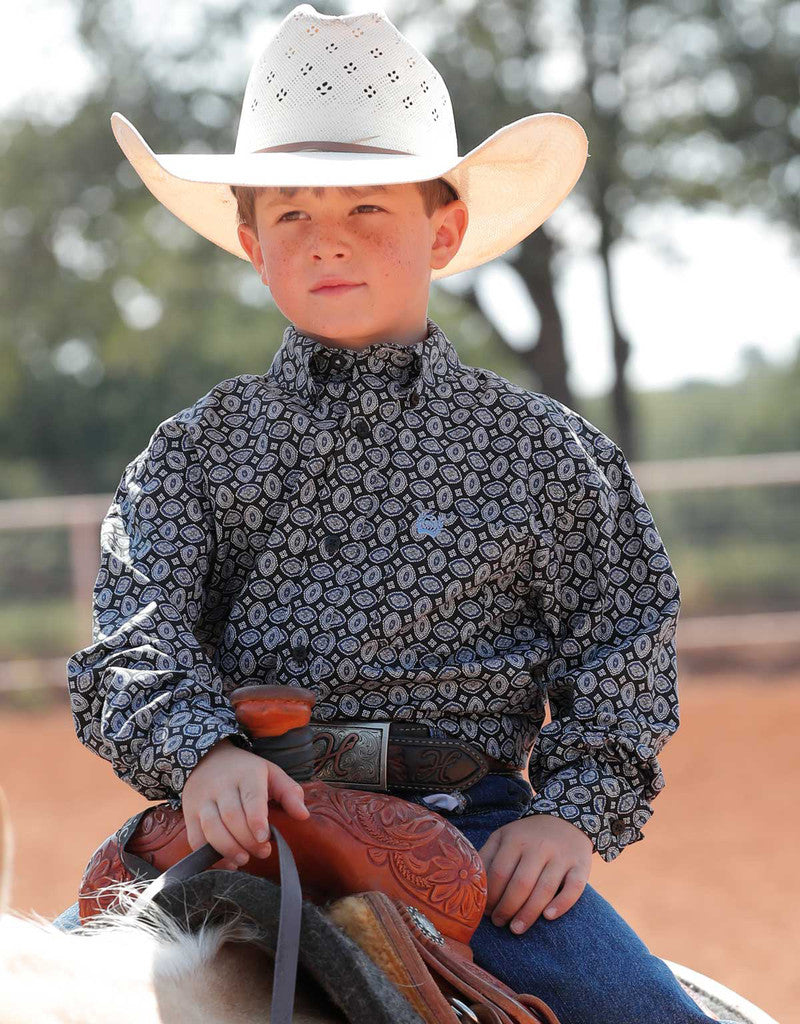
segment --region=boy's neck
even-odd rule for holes
[[[385,343],[404,345],[415,345],[421,343],[428,335],[427,316],[421,327],[406,328],[396,332],[369,335],[359,338],[351,338],[331,339],[305,331],[294,324],[296,331],[329,348],[337,348],[358,351],[370,346]]]

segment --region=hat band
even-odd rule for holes
[[[290,143],[262,149],[255,151],[260,153],[273,152],[314,151],[333,152],[357,152],[416,156],[417,154],[406,151],[366,146],[355,144],[326,141],[313,142],[309,141]]]

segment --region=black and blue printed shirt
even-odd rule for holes
[[[127,465],[101,529],[101,566],[94,590],[92,643],[69,658],[67,669],[75,727],[79,738],[143,796],[179,806],[182,787],[201,756],[223,737],[247,744],[227,696],[238,686],[266,682],[308,687],[318,695],[313,719],[397,720],[430,725],[528,773],[535,794],[527,814],[555,814],[581,829],[607,862],[641,836],[664,779],[656,756],[679,725],[674,638],[679,607],[679,587],[647,505],[618,446],[563,403],[462,363],[444,332],[430,319],[426,338],[413,346],[389,341],[356,350],[328,347],[289,326],[267,373],[229,378],[158,426],[145,450]],[[542,727],[548,700],[552,721]]]

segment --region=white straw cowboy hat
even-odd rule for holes
[[[237,236],[237,204],[228,186],[351,186],[406,183],[444,177],[469,208],[469,224],[458,253],[446,268],[431,272],[434,279],[476,267],[509,250],[542,224],[571,191],[584,168],[588,153],[586,133],[574,119],[559,113],[536,113],[501,128],[464,157],[459,157],[451,101],[442,76],[381,12],[335,16],[320,15],[310,4],[301,4],[288,14],[248,74],[234,154],[155,154],[133,125],[118,112],[110,118],[115,137],[131,164],[158,201],[198,233],[240,258],[249,259]]]

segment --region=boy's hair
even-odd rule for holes
[[[442,178],[414,182],[421,194],[426,215],[430,218],[435,210],[459,198],[454,188]],[[230,185],[230,189],[237,202],[239,224],[246,224],[257,234],[255,219],[255,197],[268,189],[257,187]],[[280,193],[290,198],[297,192],[299,188],[289,187],[279,187]],[[350,191],[350,187],[339,187],[340,192],[346,194]],[[318,196],[325,189],[313,188],[312,191]]]

